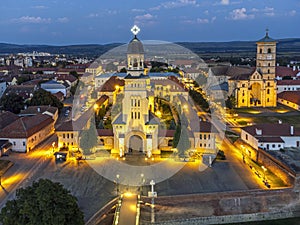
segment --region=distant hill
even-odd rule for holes
[[[12,44],[0,43],[0,54],[10,53],[14,54],[22,52],[31,52],[35,51],[42,52],[48,52],[53,54],[88,55],[99,56],[111,49],[122,44],[120,43],[116,43],[101,45],[96,44],[80,45],[59,46],[43,45],[18,45]],[[178,42],[177,44],[181,45],[185,47],[198,54],[209,53],[251,53],[255,54],[256,43],[252,41],[233,41],[231,42]],[[300,54],[300,38],[289,38],[278,40],[278,44],[277,49],[279,54],[288,54],[286,53]]]

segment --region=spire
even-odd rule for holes
[[[269,37],[269,30],[270,29],[266,28],[266,37]]]

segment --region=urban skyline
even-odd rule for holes
[[[0,42],[20,44],[47,44],[54,45],[77,44],[100,44],[116,42],[126,42],[132,34],[128,30],[136,23],[141,29],[140,38],[144,40],[161,40],[174,42],[179,41],[204,42],[213,41],[258,40],[262,35],[267,27],[270,31],[270,35],[276,39],[300,37],[299,30],[295,29],[299,16],[300,3],[292,0],[284,1],[265,1],[259,2],[251,0],[216,0],[212,1],[180,0],[157,0],[149,2],[127,1],[123,3],[108,1],[99,2],[94,0],[87,2],[65,0],[67,1],[44,1],[40,0],[28,2],[22,2],[13,0],[1,6],[1,20],[0,27],[6,34],[1,38]]]

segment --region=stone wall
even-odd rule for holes
[[[295,182],[296,174],[287,166],[263,150],[259,149],[258,148],[257,157],[257,162],[263,165],[282,180],[286,185],[290,186],[294,186]]]
[[[296,216],[291,210],[291,206],[299,205],[299,194],[295,193],[292,189],[284,189],[280,190],[253,190],[236,192],[214,193],[177,196],[166,196],[155,198],[155,212],[156,224],[160,224],[164,225],[175,224],[181,225],[186,224],[190,225],[195,224],[209,224],[228,223],[246,221],[266,220],[291,217]],[[147,198],[142,198],[142,201],[145,203],[141,210],[141,224],[149,224],[151,216],[151,210],[147,203],[151,203],[151,199]]]

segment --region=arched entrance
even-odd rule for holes
[[[128,151],[129,153],[134,152],[143,152],[144,148],[143,150],[143,140],[140,136],[136,135],[134,135],[130,137],[129,142],[129,146]]]
[[[261,85],[259,83],[255,83],[251,85],[250,101],[250,105],[251,104],[255,106],[260,105],[261,103]]]

